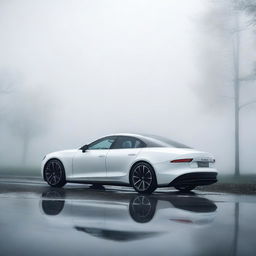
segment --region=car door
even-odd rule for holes
[[[116,181],[122,181],[127,182],[127,175],[129,172],[132,163],[134,162],[142,148],[145,147],[145,143],[138,139],[134,137],[126,136],[118,136],[115,142],[112,146],[108,153],[106,160],[107,174],[108,179],[115,178],[116,178]],[[124,177],[124,180],[122,180],[122,177]]]
[[[115,140],[116,136],[108,136],[110,137],[105,137],[94,142],[89,145],[85,151],[79,150],[73,159],[73,179],[84,180],[93,180],[97,181],[105,180],[106,176],[106,157],[111,146]]]

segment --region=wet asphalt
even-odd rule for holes
[[[31,181],[0,179],[0,255],[107,255],[111,256],[118,255],[155,255],[198,255],[256,255],[256,195],[235,195],[222,193],[201,191],[196,190],[192,193],[180,193],[174,190],[158,190],[152,195],[148,196],[136,194],[131,188],[109,187],[95,189],[85,185],[68,185],[60,189],[51,188],[43,182],[37,181]]]

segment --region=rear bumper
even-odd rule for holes
[[[217,172],[193,172],[191,173],[187,173],[179,176],[169,183],[168,186],[194,186],[209,185],[217,182]]]
[[[184,182],[191,183],[189,184],[195,183],[195,185],[208,185],[216,182],[217,178],[218,170],[214,167],[205,168],[191,167],[191,164],[187,163],[188,164],[171,164],[171,166],[169,162],[167,163],[162,163],[154,166],[157,178],[157,182],[159,187],[163,187],[174,186],[175,183],[182,183],[180,182],[186,183]]]

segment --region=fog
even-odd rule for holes
[[[120,1],[116,0],[94,1],[78,1],[0,0],[0,7],[0,151],[0,166],[39,167],[44,154],[57,150],[79,147],[100,136],[117,132],[140,132],[165,136],[196,148],[213,153],[216,159],[218,169],[224,174],[234,174],[235,158],[234,97],[232,90],[234,76],[233,67],[233,10],[228,0],[223,4],[218,1],[196,0],[165,1],[139,0]],[[240,174],[255,173],[254,165],[256,140],[255,126],[256,122],[256,104],[251,104],[240,110]],[[255,46],[256,38],[255,26],[251,24],[253,14],[241,8],[239,12],[240,46],[240,76],[252,74],[256,56]],[[240,89],[241,94],[240,99],[241,105],[256,98],[256,80],[250,79]]]

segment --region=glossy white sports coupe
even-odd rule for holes
[[[41,170],[43,178],[50,186],[57,187],[63,187],[67,182],[93,184],[131,186],[139,193],[151,193],[158,187],[174,187],[181,191],[189,191],[200,185],[208,185],[217,182],[217,171],[215,167],[215,161],[212,155],[208,153],[195,150],[184,145],[165,138],[153,135],[131,134],[115,134],[103,137],[95,141],[85,145],[78,149],[59,151],[48,154],[43,158]]]

